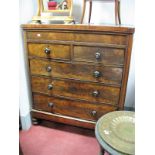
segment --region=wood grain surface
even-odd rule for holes
[[[43,119],[77,126],[94,129],[97,119],[106,113],[117,110],[122,110],[124,106],[125,100],[129,69],[133,38],[134,28],[118,25],[76,25],[62,25],[56,24],[52,25],[34,24],[25,24],[21,26],[24,32],[24,42],[28,57],[31,83],[33,100],[32,109],[32,118],[39,119]]]
[[[32,77],[32,90],[33,92],[37,92],[44,93],[49,95],[60,96],[69,97],[75,99],[81,99],[93,102],[110,103],[108,104],[116,105],[118,104],[120,89],[120,88],[104,86],[99,84],[93,84],[83,83],[78,81],[62,80],[53,80],[49,78],[36,77]],[[95,92],[93,91],[98,91],[98,93],[99,93],[97,97],[93,94]],[[52,85],[53,88],[49,90],[47,86]]]
[[[36,75],[43,75],[51,77],[66,78],[81,80],[88,81],[99,82],[109,84],[114,84],[119,85],[121,84],[123,68],[115,67],[109,67],[97,66],[89,64],[78,64],[59,62],[47,61],[36,59],[31,59],[30,62],[30,66],[31,74]],[[97,71],[100,73],[100,76],[96,78],[94,75],[94,72]],[[47,67],[51,67],[51,72],[49,72],[47,71]]]
[[[117,107],[100,104],[92,104],[88,102],[77,101],[64,99],[53,97],[49,97],[44,95],[34,94],[33,97],[34,102],[33,107],[35,109],[52,113],[75,117],[88,120],[98,120],[102,115],[107,113],[111,111],[113,111],[117,109]],[[53,103],[53,106],[51,107],[50,108],[49,103]],[[95,111],[96,111],[96,114],[93,115],[92,112]]]
[[[74,46],[74,55],[73,60],[82,61],[86,61],[96,63],[101,63],[105,65],[124,65],[125,50],[124,49],[108,48],[87,46]],[[100,55],[98,59],[96,58],[96,54],[98,54],[99,53]]]
[[[29,56],[33,56],[46,58],[59,59],[66,60],[70,60],[71,58],[71,53],[70,55],[71,49],[70,45],[56,44],[44,44],[30,43],[29,42],[28,47]],[[44,50],[49,49],[49,53],[44,52],[46,51]]]

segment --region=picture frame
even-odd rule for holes
[[[38,6],[37,12],[36,16],[33,16],[32,21],[33,22],[41,23],[42,20],[53,21],[64,21],[66,23],[74,22],[74,20],[72,16],[73,4],[73,0],[37,0]],[[42,14],[43,13],[46,15],[42,16]],[[49,15],[49,13],[52,13],[52,15]],[[56,15],[53,14],[57,13],[56,14]],[[46,14],[47,12],[47,16]]]

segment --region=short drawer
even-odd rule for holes
[[[34,56],[46,58],[58,59],[69,60],[71,59],[70,48],[70,46],[68,45],[52,44],[43,44],[29,43],[28,46],[28,50],[29,56]]]
[[[124,57],[125,57],[124,53],[124,49],[108,48],[93,47],[87,46],[74,46],[74,54],[73,59],[77,61],[83,61],[92,62],[101,63],[105,65],[123,65],[124,63]]]
[[[59,32],[61,31],[57,32],[46,31],[44,32],[41,31],[33,32],[34,31],[30,32],[31,31],[27,32],[27,39],[30,40],[28,39],[35,40],[51,40],[66,41],[73,41],[74,35],[74,34],[69,32],[65,33],[66,32]]]
[[[87,64],[75,64],[60,62],[47,61],[36,59],[31,59],[30,62],[30,66],[31,74],[36,75],[43,75],[51,77],[65,78],[81,80],[86,81],[99,82],[103,83],[110,84],[120,85],[121,83],[122,78],[123,68],[119,67],[108,67],[98,66]]]
[[[53,80],[49,78],[36,77],[32,77],[32,81],[31,79],[32,85],[32,91],[46,94],[55,96],[59,96],[68,97],[68,98],[84,100],[93,102],[98,103],[105,103],[115,105],[117,105],[119,99],[120,89],[121,88],[105,86],[99,84],[83,83],[78,81],[64,80]]]
[[[89,120],[96,120],[106,113],[117,110],[117,108],[113,106],[110,106],[102,104],[92,104],[88,102],[83,102],[71,100],[58,98],[45,96],[43,95],[34,94],[33,97],[33,108],[37,110],[39,110],[56,114],[59,114],[74,117]]]

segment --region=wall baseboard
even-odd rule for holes
[[[31,119],[30,113],[29,113],[25,116],[20,116],[21,122],[22,130],[29,130],[32,124]]]
[[[135,108],[133,107],[124,107],[124,110],[129,111],[135,111]]]

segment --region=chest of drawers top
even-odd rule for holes
[[[126,36],[134,33],[134,28],[125,27],[119,26],[104,26],[76,25],[34,25],[29,24],[25,25],[22,25],[23,30],[26,30],[27,32],[27,38],[29,41],[32,40],[53,40],[68,41],[83,42],[87,42],[92,43],[92,42],[109,44],[122,45],[127,45],[127,41]]]
[[[128,34],[133,34],[135,30],[134,27],[130,26],[131,27],[127,26],[119,25],[118,26],[114,25],[98,25],[82,24],[69,25],[65,24],[66,25],[62,24],[22,24],[21,27],[22,29],[27,30],[37,30],[35,29],[42,30],[56,30],[77,31],[89,31],[98,32],[96,31],[101,32],[112,32]]]

